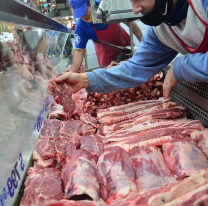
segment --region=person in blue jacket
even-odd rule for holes
[[[119,23],[110,24],[92,24],[92,12],[90,2],[90,0],[69,0],[70,5],[73,9],[75,19],[78,18],[75,28],[75,45],[76,49],[74,53],[73,58],[72,71],[77,71],[80,67],[82,63],[85,52],[86,45],[89,39],[98,40],[115,45],[124,47],[130,45],[130,37],[128,33],[123,29]],[[96,52],[98,59],[99,65],[104,66],[110,64],[112,60],[116,58],[120,52],[119,50],[99,43],[94,43]],[[133,32],[140,42],[142,38],[141,31],[135,22],[132,22]],[[101,0],[96,0],[97,5]],[[124,23],[128,26],[129,24],[128,22]]]
[[[65,81],[72,86],[74,92],[86,87],[88,92],[108,93],[127,88],[135,87],[147,81],[153,76],[164,68],[175,58],[174,64],[167,73],[164,83],[164,98],[168,98],[171,88],[176,84],[183,81],[194,82],[203,82],[208,81],[208,0],[152,0],[144,1],[132,0],[133,13],[137,14],[141,12],[143,16],[140,20],[149,25],[140,45],[139,46],[137,51],[131,59],[127,62],[123,62],[119,65],[108,70],[99,69],[83,74],[66,73],[55,80],[58,82]],[[185,54],[181,57],[176,57],[178,53]]]

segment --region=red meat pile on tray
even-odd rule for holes
[[[113,106],[117,106],[140,100],[156,100],[163,96],[162,83],[163,85],[163,73],[161,72],[153,77],[147,82],[146,83],[134,88],[126,89],[109,94],[88,93],[87,96],[87,100],[85,101],[84,108],[84,112],[88,113],[94,116],[96,116],[97,112],[101,109],[105,109],[110,107]],[[113,62],[107,67],[103,69],[109,69],[120,64],[120,63]]]
[[[83,102],[85,93],[81,92],[70,97],[73,101],[78,114],[64,110],[64,105],[55,105],[52,109],[48,120],[44,120],[44,126],[40,132],[40,137],[33,152],[34,166],[29,169],[24,194],[20,206],[40,205],[47,206],[103,206],[107,205],[116,206],[124,206],[149,205],[153,206],[164,205],[174,206],[179,205],[206,205],[208,200],[208,158],[208,132],[199,120],[187,119],[185,108],[169,100],[160,99],[156,100],[147,100],[132,102],[123,105],[110,107],[105,109],[99,109],[96,114],[97,118],[85,113]],[[60,95],[55,92],[55,97]]]

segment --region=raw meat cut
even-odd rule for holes
[[[207,206],[208,204],[208,195],[204,195],[204,196],[198,198],[198,199],[194,204],[194,206]]]
[[[62,170],[62,166],[55,160],[54,160],[53,164],[47,168],[53,168],[57,169],[61,171]],[[33,168],[36,169],[44,169],[42,167],[38,166],[37,162],[38,161],[34,160]]]
[[[153,77],[146,83],[134,88],[127,89],[109,94],[88,93],[87,96],[87,100],[85,103],[84,108],[84,112],[89,113],[94,116],[96,116],[96,113],[101,109],[110,108],[108,107],[114,106],[118,106],[128,104],[128,103],[140,100],[149,101],[146,99],[153,99],[155,100],[162,96],[163,91],[162,86],[162,81],[163,73],[161,72]],[[111,67],[113,66],[108,66]]]
[[[158,105],[153,106],[149,106],[149,104],[143,106],[145,107],[143,108],[140,107],[138,111],[133,111],[129,112],[129,110],[125,111],[124,110],[120,111],[119,110],[120,115],[109,114],[109,116],[101,117],[103,118],[98,118],[100,123],[103,125],[107,125],[117,123],[128,120],[132,121],[133,119],[137,122],[138,122],[137,118],[140,117],[140,118],[146,116],[150,115],[154,118],[157,119],[161,118],[162,119],[172,119],[180,117],[183,117],[185,114],[185,108],[180,106],[176,106],[176,103],[168,102],[166,103],[164,103],[158,106]]]
[[[201,186],[207,184],[208,180],[208,171],[206,170],[207,171],[203,171],[195,176],[183,180],[183,181],[166,186],[148,190],[148,191],[142,193],[138,193],[130,197],[125,200],[118,203],[112,204],[109,205],[113,206],[142,206],[146,205],[150,206],[154,206],[167,205],[164,203],[170,203],[175,199],[187,194],[188,193],[195,190]],[[189,206],[191,205],[186,205]]]
[[[58,170],[62,171],[62,165],[60,164],[56,161],[54,161],[54,165],[53,163],[52,168],[58,169]]]
[[[132,160],[135,167],[136,175],[136,179],[138,192],[142,192],[150,189],[163,186],[177,182],[175,178],[173,176],[165,163],[162,155],[158,148],[148,147],[135,147],[130,151],[130,155]]]
[[[79,201],[65,200],[62,200],[58,201],[52,201],[49,203],[43,206],[103,206],[106,204],[100,204],[97,202],[85,200],[86,201]]]
[[[123,113],[120,112],[126,109],[132,110],[129,108],[133,107],[137,107],[148,104],[154,104],[152,103],[160,105],[161,104],[169,101],[170,100],[165,100],[162,98],[158,99],[160,100],[149,100],[133,102],[126,104],[117,106],[113,106],[109,108],[105,109],[100,109],[97,113],[97,117],[101,118],[105,116],[108,116],[109,113],[115,114],[119,115]]]
[[[66,121],[70,119],[71,115],[72,114],[63,111],[63,106],[58,104],[54,106],[51,108],[51,111],[49,115],[49,119],[59,119],[63,121]]]
[[[155,119],[172,119],[181,118],[185,117],[185,108],[183,107],[178,106],[167,108],[169,103],[165,103],[161,105],[151,108],[137,112],[132,114],[119,116],[107,117],[102,118],[99,120],[102,126],[108,125],[106,127],[102,127],[104,128],[103,133],[104,134],[118,130],[122,128],[126,128],[131,127],[136,124],[138,124]],[[158,108],[160,107],[165,107],[164,109]],[[118,124],[113,124],[112,122],[116,123]]]
[[[166,143],[171,141],[175,141],[175,139],[180,139],[182,135],[183,136],[190,136],[190,134],[194,131],[196,131],[196,129],[183,128],[173,127],[168,127],[166,128],[161,128],[153,130],[142,132],[132,137],[126,136],[123,141],[116,142],[109,145],[107,146],[109,147],[114,146],[118,146],[123,148],[127,151],[130,151],[133,147],[138,146],[160,146]]]
[[[72,95],[73,101],[75,102],[79,100],[83,100],[83,101],[87,99],[87,94],[86,89],[81,89],[81,90],[77,92]]]
[[[81,144],[81,148],[88,151],[92,154],[99,157],[103,152],[104,150],[104,144],[100,137],[96,135],[90,135],[88,136],[81,136],[80,139]]]
[[[77,115],[81,116],[83,111],[83,102],[81,100],[77,100],[75,103],[76,107],[75,105],[75,110],[74,110],[72,115]]]
[[[197,144],[200,148],[202,148],[203,151],[207,158],[208,158],[208,130],[204,130],[206,131],[198,131],[191,133],[191,139],[193,139]]]
[[[96,128],[90,125],[85,124],[83,123],[78,129],[78,134],[82,135],[83,136],[92,135],[96,133]]]
[[[189,193],[174,200],[173,201],[166,204],[163,205],[165,206],[173,206],[177,205],[178,206],[195,205],[195,203],[202,198],[208,198],[208,184],[204,185],[193,191],[189,192]],[[202,203],[201,205],[206,205]],[[203,200],[206,201],[206,200],[207,199]]]
[[[192,120],[183,119],[169,120],[153,119],[153,120],[145,122],[141,124],[134,125],[134,126],[128,129],[115,131],[114,133],[110,134],[105,136],[104,141],[106,143],[113,142],[117,142],[125,140],[127,137],[131,137],[132,138],[142,132],[148,131],[156,129],[159,129],[172,126],[173,127],[179,127],[184,124],[191,121]]]
[[[112,202],[122,200],[136,193],[137,191],[135,179],[135,172],[133,164],[131,159],[129,155],[126,151],[121,148],[117,147],[112,147],[107,149],[106,149],[102,155],[100,157],[97,164],[98,172],[98,178],[100,185],[101,199],[102,197],[104,201],[107,201],[107,204],[112,203]]]
[[[147,109],[154,106],[158,106],[164,103],[169,102],[169,100],[165,100],[161,99],[162,100],[152,100],[142,101],[126,104],[124,105],[111,107],[107,109],[103,109],[98,111],[97,116],[100,119],[105,117],[114,116],[118,116],[127,114],[142,110]],[[177,104],[175,103],[174,105],[176,106]]]
[[[118,202],[117,202],[114,204],[110,204],[110,206],[141,206],[148,205],[148,201],[150,198],[151,197],[156,194],[160,192],[162,192],[162,188],[161,187],[159,192],[159,188],[157,189],[155,189],[149,190],[143,193],[139,193],[135,194],[128,198],[122,201]]]
[[[175,185],[171,186],[164,187],[162,188],[166,188],[161,190],[159,187],[158,190],[161,191],[157,194],[156,194],[150,198],[147,205],[151,206],[155,206],[162,205],[166,203],[168,203],[174,200],[175,199],[185,195],[191,192],[204,185],[208,184],[208,170],[203,170],[198,174],[193,177],[191,177],[187,178]]]
[[[64,184],[65,190],[65,196],[66,198],[83,200],[90,199],[96,201],[100,200],[99,199],[99,186],[97,178],[96,159],[90,152],[83,150],[74,150],[68,158],[68,160],[62,172],[62,179]]]
[[[37,165],[37,161],[35,159],[34,161],[33,168],[36,169],[43,169]]]
[[[72,150],[76,150],[74,149],[79,148],[80,144],[79,136],[75,134],[72,139],[61,137],[55,141],[56,157],[57,162],[63,166],[66,164],[66,160],[68,156],[72,153]]]
[[[43,139],[51,139],[53,140],[59,138],[59,130],[55,130],[51,127],[52,128],[44,127],[40,130],[40,138]]]
[[[133,119],[121,122],[116,124],[106,125],[102,125],[100,128],[100,133],[104,135],[113,133],[117,131],[124,130],[130,128],[132,128],[134,126],[145,123],[146,122],[153,122],[158,119],[161,121],[166,120],[166,119],[155,118],[155,117],[151,115],[147,115],[147,116],[138,117],[137,119]],[[184,119],[183,117],[182,119]]]
[[[45,119],[44,122],[44,127],[48,127],[51,128],[51,127],[55,130],[60,130],[61,126],[61,121],[54,119],[55,120]]]
[[[201,171],[199,170],[205,169],[208,165],[208,161],[200,149],[196,147],[196,145],[190,142],[180,141],[181,142],[168,143],[164,144],[163,147],[163,153],[164,159],[168,167],[176,176],[178,180],[182,180],[183,179],[187,176],[192,176],[197,174]]]
[[[20,206],[26,206],[43,205],[50,201],[55,200],[60,200],[64,197],[62,184],[61,179],[61,173],[59,170],[51,168],[47,168],[38,170],[36,169],[30,168],[28,171],[28,175],[25,184],[25,188],[23,197],[21,201]]]
[[[46,119],[45,121],[44,119],[44,126],[40,131],[40,138],[43,139],[57,139],[59,136],[60,129],[62,124],[61,121],[55,119],[51,120],[50,119]]]
[[[84,122],[85,124],[89,124],[96,128],[99,128],[99,125],[96,118],[91,116],[90,114],[86,114],[82,113],[81,117],[80,115],[80,120]]]
[[[64,122],[62,127],[60,131],[61,135],[68,136],[68,137],[72,137],[73,134],[78,134],[83,136],[95,134],[96,130],[97,129],[93,127],[93,126],[85,124],[82,121],[78,120],[69,120],[65,122]]]
[[[37,166],[44,168],[49,167],[53,165],[56,151],[55,150],[54,140],[46,139],[39,139],[36,145],[35,146],[33,153],[33,159],[37,161]]]
[[[182,117],[186,116],[185,115],[185,108],[183,107],[177,106],[177,107],[161,109],[158,109],[155,107],[142,111],[136,112],[132,114],[119,116],[111,117],[105,117],[99,120],[102,125],[105,125],[117,123],[128,120],[132,121],[133,120],[136,122],[134,123],[139,123],[153,119],[174,119]],[[139,120],[138,118],[139,116]]]
[[[59,104],[63,105],[63,110],[68,113],[72,114],[74,112],[75,108],[75,104],[73,100],[72,99],[72,94],[73,92],[71,88],[67,83],[63,82],[62,82],[58,84],[55,82],[54,78],[57,78],[55,77],[49,81],[48,86],[49,89],[53,95],[56,103]]]
[[[82,123],[83,125],[82,121],[78,120],[69,120],[65,122],[64,122],[62,127],[60,131],[60,134],[63,135],[70,137],[72,137],[73,134],[77,134],[78,132],[78,128],[81,127]]]
[[[204,126],[202,124],[199,120],[191,120],[186,118],[178,119],[169,120],[165,119],[155,119],[148,115],[148,116],[140,118],[139,117],[136,121],[132,120],[132,124],[130,121],[130,123],[125,121],[114,126],[114,130],[122,130],[134,127],[138,127],[136,126],[142,123],[140,122],[143,122],[142,124],[146,124],[143,121],[143,118],[150,119],[146,121],[147,123],[150,122],[150,123],[152,122],[154,123],[158,121],[159,122],[175,121],[175,123],[180,123],[181,120],[184,124],[180,125],[181,124],[177,125],[181,127],[185,127],[189,126],[189,128],[197,128],[199,130],[204,130]],[[148,123],[147,127],[149,125]],[[106,127],[108,126],[103,126]]]
[[[205,128],[202,123],[198,120],[190,120],[192,121],[188,122],[187,123],[180,126],[181,127],[183,128],[184,127],[191,129],[196,129],[200,131],[206,130],[205,129]]]

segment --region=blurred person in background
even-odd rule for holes
[[[75,50],[73,58],[72,71],[76,72],[80,67],[82,63],[85,52],[85,50],[88,40],[98,40],[115,45],[124,47],[130,45],[130,37],[128,33],[123,29],[119,23],[111,24],[106,24],[104,25],[100,23],[96,24],[93,24],[92,16],[92,12],[90,2],[90,0],[68,0],[72,8],[73,8],[74,18],[78,18],[75,28],[75,46],[76,50]],[[99,65],[102,66],[109,64],[117,57],[120,51],[114,48],[98,43],[94,43],[96,52],[98,59]],[[142,37],[142,33],[141,31],[135,22],[132,22],[133,32],[137,38],[141,43]],[[128,26],[129,26],[129,22],[123,22]],[[101,0],[96,0],[97,5]]]

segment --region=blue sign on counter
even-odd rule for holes
[[[37,119],[36,120],[35,126],[34,127],[34,131],[39,132],[43,123],[44,118],[43,117],[43,112],[48,110],[49,104],[50,104],[48,95],[47,98],[44,102],[43,107],[42,105],[42,110],[41,110],[39,115]]]
[[[0,192],[0,202],[1,206],[5,206],[5,202],[9,197],[13,198],[16,190],[21,179],[21,174],[19,174],[25,170],[25,166],[23,162],[23,157],[21,152],[19,155],[19,159],[15,164],[12,171],[11,172],[10,176],[8,177],[6,186]],[[49,109],[50,101],[49,102],[49,97],[47,96],[46,100],[45,100],[41,110],[35,124],[34,131],[35,131],[39,132],[43,123],[44,118],[43,113]]]
[[[19,154],[19,159],[14,166],[14,167],[10,175],[7,180],[7,186],[3,188],[3,190],[0,195],[0,198],[1,206],[4,206],[6,198],[7,199],[10,195],[11,199],[13,197],[18,186],[18,184],[21,179],[20,171],[21,172],[25,170],[25,166],[23,162],[23,160],[22,153]]]

